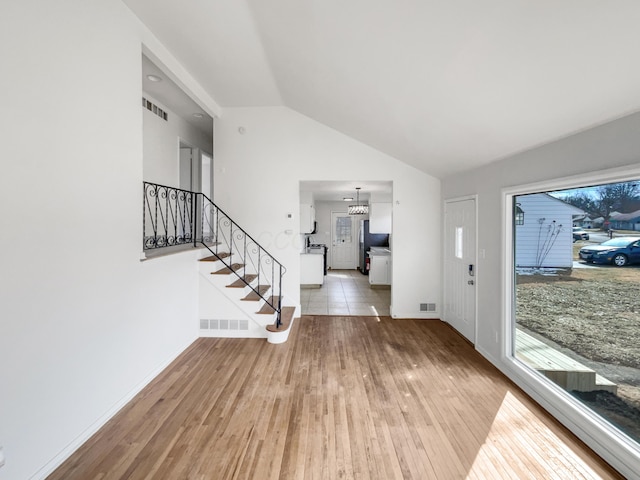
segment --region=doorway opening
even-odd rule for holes
[[[305,280],[313,278],[317,283],[317,276],[311,275],[305,270],[315,263],[301,259],[301,296],[302,314],[331,315],[390,315],[392,288],[392,181],[301,181],[300,185],[301,221],[300,239],[301,255],[327,251],[327,272],[319,283],[307,284]],[[384,275],[369,275],[369,251],[363,252],[363,228],[366,222],[367,228],[371,222],[385,240],[384,245],[367,246],[367,250],[379,247],[378,255],[387,255],[384,262],[374,262],[375,268],[384,270]],[[359,189],[359,203],[368,205],[368,213],[348,215],[348,206],[356,203],[357,186]],[[312,211],[312,222],[307,221],[308,211]]]

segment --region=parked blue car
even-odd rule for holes
[[[640,263],[640,238],[636,237],[618,237],[604,242],[598,245],[593,245],[582,247],[579,252],[579,258],[589,263],[594,263],[611,264],[621,267],[629,264]]]

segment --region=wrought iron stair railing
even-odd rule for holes
[[[210,199],[204,194],[143,181],[143,250],[151,250],[180,245],[201,244],[216,258],[242,283],[247,286],[276,313],[276,326],[280,328],[282,307],[282,278],[286,271],[285,267]]]

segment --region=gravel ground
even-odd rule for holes
[[[559,350],[596,371],[606,378],[617,383],[619,387],[617,396],[603,392],[575,395],[607,419],[640,442],[640,267],[619,268],[604,266],[599,268],[577,269],[557,272],[553,275],[530,274],[517,276],[516,299],[516,316],[518,325]]]

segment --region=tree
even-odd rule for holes
[[[596,212],[597,208],[596,203],[593,197],[589,195],[585,192],[580,192],[575,194],[567,196],[562,198],[563,201],[580,209],[586,212],[592,213]]]
[[[602,185],[595,188],[587,188],[574,194],[563,197],[563,201],[579,208],[597,217],[603,217],[605,222],[608,222],[613,211],[618,211],[622,213],[629,213],[640,209],[640,183],[636,181]]]
[[[640,191],[638,188],[638,183],[632,182],[625,182],[621,183],[597,186],[595,200],[596,208],[595,212],[604,218],[606,223],[609,219],[611,212],[616,211],[623,213],[628,213],[633,211],[633,206],[637,204]]]

